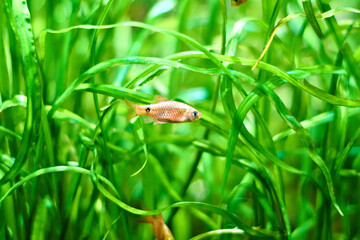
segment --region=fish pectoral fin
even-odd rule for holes
[[[151,117],[144,115],[143,114],[142,119],[145,124],[148,124],[154,122],[154,118],[153,120]]]
[[[167,101],[171,101],[167,98],[159,95],[156,95],[153,100],[152,103],[157,103]]]

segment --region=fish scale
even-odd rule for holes
[[[165,101],[167,102],[162,102],[154,104],[146,105],[138,105],[137,109],[139,114],[143,112],[146,116],[147,115],[157,121],[162,122],[181,122],[186,119],[184,119],[184,115],[187,110],[189,106],[183,103],[174,101]],[[146,108],[150,108],[150,112],[146,114]]]

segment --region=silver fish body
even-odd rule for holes
[[[145,105],[137,105],[130,102],[126,100],[127,105],[128,109],[128,114],[127,121],[134,117],[138,115],[144,115],[148,116],[153,119],[157,123],[172,123],[191,122],[200,119],[202,115],[201,112],[190,106],[184,103],[175,101],[163,101],[158,103]]]

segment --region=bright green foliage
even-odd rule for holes
[[[151,225],[143,223],[146,215],[162,214],[176,239],[360,239],[360,232],[357,219],[360,213],[360,171],[360,2],[356,0],[284,0],[270,1],[250,0],[237,8],[230,7],[230,0],[182,1],[168,0],[81,1],[5,0],[0,3],[0,239],[155,239]],[[200,121],[178,124],[148,124],[140,116],[127,123],[124,98],[135,103],[151,103],[156,95],[186,102],[204,114]]]

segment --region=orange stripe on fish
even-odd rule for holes
[[[140,115],[144,115],[148,116],[153,119],[156,123],[160,124],[165,123],[173,123],[190,122],[195,121],[201,118],[202,113],[194,108],[184,103],[170,100],[160,102],[153,104],[144,105],[140,105],[134,104],[125,99],[128,110],[127,118],[127,122],[134,117]]]
[[[247,2],[249,0],[231,0],[231,6],[233,7],[237,7]]]

